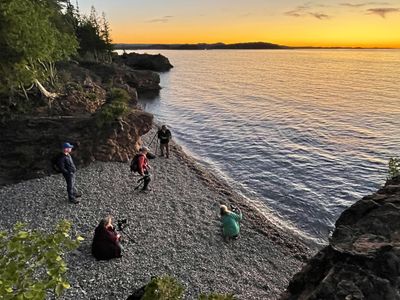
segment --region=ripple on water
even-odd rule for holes
[[[398,106],[399,85],[397,72],[400,68],[400,51],[384,50],[375,51],[369,50],[352,51],[334,50],[284,50],[280,51],[169,51],[163,52],[176,67],[172,71],[161,75],[162,90],[158,99],[140,101],[146,110],[154,113],[159,121],[167,123],[171,127],[174,137],[198,158],[217,170],[231,182],[232,186],[251,198],[259,198],[279,216],[313,237],[326,239],[340,213],[361,197],[375,190],[385,180],[387,159],[400,153],[400,110]]]

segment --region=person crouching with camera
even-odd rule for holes
[[[242,219],[242,214],[239,208],[235,207],[231,212],[226,205],[220,205],[220,210],[222,226],[223,232],[224,240],[227,241],[230,239],[236,239],[239,237],[240,229],[240,225],[239,223]]]
[[[121,237],[117,232],[112,224],[112,218],[113,217],[109,216],[101,220],[99,224],[95,230],[94,236],[92,244],[92,255],[98,260],[108,260],[114,258],[121,258],[122,246],[120,245]]]

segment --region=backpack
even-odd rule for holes
[[[57,173],[61,173],[60,163],[60,159],[64,156],[64,153],[60,152],[55,155],[52,156],[51,161],[50,159],[52,169]]]
[[[130,171],[133,172],[138,172],[139,170],[139,163],[138,165],[139,157],[145,154],[138,153],[140,154],[136,154],[133,158],[130,165]]]

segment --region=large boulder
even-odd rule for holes
[[[287,290],[281,299],[375,299],[386,300],[400,299],[400,177],[388,181],[377,193],[365,197],[343,212],[336,223],[336,228],[330,241],[330,245],[321,250],[291,281]]]
[[[95,118],[90,115],[51,117],[32,117],[24,119],[12,120],[0,124],[0,157],[0,185],[14,183],[23,180],[40,177],[53,173],[51,165],[51,159],[57,152],[61,151],[60,147],[65,140],[77,144],[77,150],[73,152],[74,159],[79,167],[85,166],[95,160],[106,161],[128,161],[138,149],[141,142],[140,137],[151,129],[153,118],[151,114],[136,110],[132,110],[127,116],[101,128],[97,127]]]
[[[169,62],[168,58],[160,54],[155,55],[147,54],[139,54],[133,52],[129,54],[125,53],[119,56],[113,58],[114,62],[121,64],[124,64],[134,69],[145,70],[150,70],[160,72],[164,72],[169,71],[174,66]]]

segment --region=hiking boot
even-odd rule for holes
[[[74,199],[70,199],[69,202],[72,203],[77,204],[80,202],[78,200]]]
[[[76,193],[74,196],[77,198],[82,197],[82,194],[80,193]]]
[[[141,191],[146,192],[152,191],[152,189],[150,188],[146,188],[145,190],[143,187]]]

